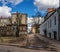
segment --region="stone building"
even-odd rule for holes
[[[56,9],[55,9],[50,12],[49,11],[47,15],[46,15],[44,20],[40,26],[40,34],[50,38],[53,39],[60,40],[60,7]]]

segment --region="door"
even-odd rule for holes
[[[54,31],[54,39],[57,39],[57,33],[58,32]]]
[[[44,30],[44,35],[47,36],[47,32],[48,31]]]
[[[49,33],[49,38],[51,38],[51,33]]]

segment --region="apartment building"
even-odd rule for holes
[[[10,36],[17,36],[18,37],[22,34],[27,34],[27,14],[21,13],[15,12],[17,13],[12,13],[11,17],[9,18],[10,17],[6,18],[1,17],[0,20],[0,30],[1,34],[0,32],[1,35],[4,34]],[[3,33],[3,32],[4,32],[5,33]]]
[[[6,26],[7,24],[11,24],[11,18],[7,18],[1,17],[0,20],[0,26]]]
[[[11,17],[13,18],[11,18],[14,30],[17,34],[17,36],[20,36],[22,34],[27,34],[27,14],[20,13],[16,12],[18,13],[13,13]]]
[[[56,9],[55,9],[50,12],[48,12],[48,13],[45,17],[44,21],[41,23],[40,28],[40,34],[50,38],[53,39],[60,40],[60,7]]]

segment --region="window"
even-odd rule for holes
[[[60,17],[58,19],[60,25]],[[60,16],[60,14],[58,15]]]
[[[54,39],[57,39],[57,32],[55,31],[53,31],[54,35]]]
[[[49,27],[53,26],[51,24],[51,22],[52,20],[50,18],[49,25],[50,23]]]
[[[23,30],[26,30],[26,27],[23,27]]]
[[[52,23],[51,25],[52,21],[51,18],[48,22],[48,27],[51,27]]]
[[[54,25],[56,25],[56,15],[54,18]]]
[[[49,20],[48,22],[48,29],[49,27]]]

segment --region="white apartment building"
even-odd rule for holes
[[[40,24],[44,21],[44,18],[42,17],[34,17],[33,19],[33,23]]]
[[[55,11],[50,12],[46,15],[44,20],[40,26],[40,34],[50,38],[53,39],[60,40],[60,7],[54,10]]]

